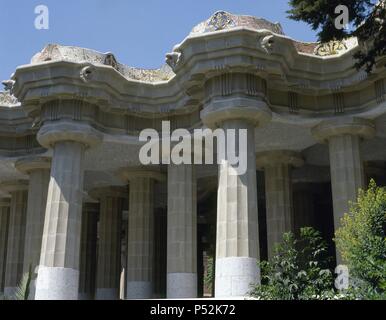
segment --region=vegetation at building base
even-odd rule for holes
[[[330,259],[327,255],[326,246],[318,231],[311,228],[302,228],[299,239],[295,239],[293,233],[288,233],[283,236],[283,242],[276,247],[275,253],[271,260],[261,262],[262,283],[254,287],[251,293],[253,297],[264,300],[328,300],[332,299],[351,300],[386,300],[386,189],[378,187],[372,179],[367,191],[360,190],[357,202],[352,204],[350,213],[346,214],[342,220],[342,226],[336,232],[336,245],[349,271],[349,289],[337,291],[334,287],[334,274],[328,267]]]
[[[350,214],[346,214],[342,220],[342,227],[336,233],[336,237],[335,242],[344,262],[348,266],[350,273],[350,283],[352,283],[352,292],[359,298],[386,299],[386,189],[378,187],[372,179],[367,191],[360,190],[357,202],[351,205]]]
[[[292,300],[331,299],[335,294],[333,287],[334,280],[332,272],[328,269],[329,261],[327,254],[327,245],[322,239],[319,232],[311,228],[303,228],[300,232],[300,236],[297,240],[292,233],[287,233],[283,235],[283,242],[275,247],[275,253],[269,261],[263,261],[259,264],[261,272],[261,285],[256,285],[251,293],[253,297],[263,300]]]
[[[32,273],[31,266],[29,266],[29,271],[24,274],[20,282],[17,287],[13,296],[12,297],[4,296],[0,296],[0,300],[28,300],[30,293],[30,287],[32,279]]]
[[[373,68],[381,57],[386,55],[386,0],[290,0],[289,3],[292,9],[288,11],[291,19],[308,23],[313,29],[319,31],[318,35],[321,42],[327,42],[333,40],[340,40],[351,37],[357,37],[362,47],[361,51],[355,54],[357,61],[356,68],[365,67],[367,72],[371,72]],[[344,5],[348,10],[348,22],[351,27],[350,29],[337,28],[335,22],[339,15],[335,11],[338,7]]]
[[[214,260],[213,255],[207,258],[207,269],[204,275],[204,283],[205,289],[206,287],[208,291],[213,292],[214,280],[215,276],[214,275]]]

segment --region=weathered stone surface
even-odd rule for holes
[[[344,214],[349,212],[350,201],[356,201],[359,189],[364,187],[364,173],[361,149],[361,138],[371,138],[375,132],[374,124],[370,121],[356,118],[343,118],[328,122],[324,122],[314,129],[314,134],[321,139],[325,139],[328,143],[329,149],[331,177],[331,181],[334,211],[334,226],[336,231],[340,227],[342,218]],[[337,252],[337,260],[338,264],[342,261],[339,252]]]
[[[127,259],[127,299],[145,299],[152,298],[154,283],[153,284],[154,245],[154,180],[148,173],[144,172],[144,176],[140,176],[139,173],[135,173],[129,180],[129,206],[128,229],[128,239],[127,246],[128,250]]]
[[[119,299],[119,292],[121,269],[121,240],[122,220],[123,198],[127,198],[127,192],[125,188],[102,188],[92,192],[93,196],[98,198],[100,202],[99,238],[98,254],[96,292],[96,299],[101,300],[115,300]]]
[[[77,297],[79,284],[79,266],[83,188],[83,162],[85,146],[83,144],[75,142],[58,142],[55,144],[51,172],[51,177],[48,192],[41,253],[40,266],[36,286],[36,300],[47,299],[47,284],[51,285],[50,289],[52,296],[65,299],[72,299]],[[40,270],[45,270],[41,277]]]
[[[247,161],[247,172],[242,175],[235,175],[234,168],[226,161],[220,165],[219,174],[217,213],[216,269],[216,286],[215,293],[216,297],[237,296],[247,295],[250,283],[259,281],[257,263],[259,256],[258,212],[257,200],[256,177],[256,161],[254,147],[254,127],[246,122],[238,120],[223,122],[223,129],[247,129],[247,146],[248,150]],[[247,264],[248,274],[245,276],[239,276],[243,272],[230,266],[244,266],[245,260]],[[238,281],[237,288],[233,288],[234,281]],[[239,150],[235,150],[237,155]]]
[[[11,195],[9,223],[7,247],[7,252],[5,276],[4,295],[12,297],[18,285],[22,278],[23,270],[25,239],[26,223],[28,188],[28,181],[20,181],[13,181],[2,183],[0,187],[4,190],[8,191]]]
[[[168,221],[167,240],[168,244],[167,251],[167,298],[197,298],[197,187],[194,165],[170,165],[168,169]]]
[[[95,203],[86,203],[83,205],[81,238],[80,261],[79,286],[79,300],[93,300],[95,296],[95,289],[97,262],[97,225],[99,210],[99,204]]]
[[[292,194],[291,171],[292,166],[300,166],[304,163],[300,155],[294,152],[283,150],[257,153],[257,166],[264,169],[265,175],[265,180],[267,227],[268,257],[273,257],[275,246],[282,242],[284,233],[293,231],[293,207]]]
[[[263,19],[217,12],[166,54],[166,65],[156,70],[137,69],[121,64],[112,52],[100,53],[84,48],[49,45],[32,59],[31,64],[18,67],[11,79],[3,82],[6,91],[0,93],[0,182],[22,180],[30,176],[29,197],[28,212],[38,213],[43,204],[42,184],[32,172],[42,169],[25,163],[25,157],[53,157],[42,243],[39,299],[90,299],[90,283],[87,259],[79,257],[82,245],[90,242],[81,240],[81,202],[92,201],[91,190],[107,186],[131,186],[127,242],[121,248],[115,239],[119,227],[114,223],[101,223],[101,232],[112,246],[112,264],[105,258],[106,282],[116,278],[116,259],[120,250],[128,252],[123,256],[129,298],[166,297],[166,281],[169,288],[169,296],[192,297],[200,291],[202,275],[201,257],[195,257],[195,241],[199,251],[215,249],[214,229],[217,229],[216,296],[225,297],[243,297],[249,290],[249,284],[259,282],[259,272],[256,266],[261,246],[263,258],[267,258],[264,235],[268,232],[268,247],[280,240],[283,232],[290,229],[291,189],[293,183],[312,183],[322,192],[316,196],[304,192],[296,207],[305,224],[304,211],[310,209],[310,196],[316,212],[332,213],[334,207],[335,227],[327,215],[316,222],[330,238],[343,213],[348,210],[347,201],[355,199],[358,187],[363,186],[363,171],[370,178],[372,165],[380,169],[376,176],[378,184],[385,182],[386,92],[385,70],[380,68],[371,75],[353,68],[353,55],[360,47],[355,39],[323,44],[297,41],[285,36],[280,26]],[[198,198],[193,190],[193,169],[169,167],[168,193],[165,179],[166,165],[139,168],[138,153],[143,143],[137,140],[142,129],[152,128],[159,134],[164,120],[169,120],[171,129],[221,128],[226,129],[248,128],[248,170],[243,176],[232,176],[235,168],[224,163],[217,173],[217,165],[197,165]],[[24,241],[23,229],[31,224],[19,214],[11,215],[8,238],[12,238],[9,264],[17,266],[6,272],[14,284],[25,258],[21,252],[37,251],[37,241]],[[166,229],[166,215],[154,229],[153,209],[166,211],[167,192],[169,197],[170,224]],[[266,170],[267,186],[260,180],[257,198],[255,152],[259,153],[260,163],[257,168]],[[117,298],[117,287],[98,288],[101,299]],[[268,210],[268,230],[261,213],[258,221],[257,199],[267,200],[267,209],[261,202],[259,208]],[[0,198],[21,192],[9,185],[7,190],[0,190]],[[218,177],[217,226],[215,220],[215,188]],[[165,265],[166,237],[169,237],[168,270]],[[290,174],[290,168],[301,164],[303,158],[306,165]],[[37,219],[33,239],[40,239]],[[4,238],[4,229],[0,218],[0,240]],[[200,212],[195,223],[195,205],[199,205]],[[19,200],[15,202],[20,209],[24,208]],[[155,180],[163,182],[154,189]],[[154,247],[162,250],[154,255]],[[162,260],[162,264],[155,268],[154,264]],[[262,232],[260,245],[258,227]],[[121,283],[120,296],[125,291]],[[275,152],[276,158],[266,156]]]
[[[30,299],[34,299],[35,296],[36,280],[41,253],[43,231],[45,214],[47,199],[48,186],[50,178],[50,159],[42,157],[29,157],[18,161],[15,166],[20,171],[29,175],[30,179],[29,182],[26,225],[23,270],[23,274],[29,272],[30,269],[32,273],[32,278],[30,288]]]
[[[9,210],[10,204],[9,199],[1,199],[0,202],[0,294],[4,294],[5,274],[6,267],[7,249],[8,234],[9,216]]]

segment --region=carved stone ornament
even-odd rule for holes
[[[266,53],[270,54],[273,52],[275,44],[274,37],[273,35],[267,35],[260,40],[260,45],[263,50],[267,52]]]
[[[228,13],[223,11],[219,11],[214,14],[207,23],[206,32],[222,30],[235,26],[235,22],[233,20],[232,16]]]
[[[12,94],[13,89],[15,82],[14,80],[5,80],[3,81],[2,82],[3,86],[4,84],[4,88],[7,92],[8,91]]]
[[[166,56],[166,64],[167,64],[174,70],[177,66],[178,64],[181,60],[181,55],[183,55],[179,52],[171,52],[173,53],[168,53]]]
[[[315,50],[314,54],[320,56],[327,56],[336,55],[348,50],[348,48],[345,42],[346,41],[340,41],[334,40],[329,42],[318,45],[315,49]]]
[[[94,69],[94,66],[90,65],[88,65],[81,69],[80,76],[80,77],[84,82],[88,82],[88,81],[92,80],[93,73]]]
[[[11,95],[9,91],[5,92],[0,92],[0,105],[6,106],[10,105],[14,105],[18,104],[18,102],[17,98],[12,95]]]
[[[112,67],[117,70],[118,70],[118,63],[115,57],[112,53],[109,52],[105,54],[104,64]]]

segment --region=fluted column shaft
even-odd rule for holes
[[[33,300],[35,298],[36,278],[38,272],[37,268],[39,265],[41,252],[45,213],[47,198],[48,186],[50,178],[50,159],[42,157],[30,157],[17,161],[15,166],[19,171],[25,174],[29,174],[30,179],[29,181],[26,226],[24,255],[23,272],[26,273],[31,269],[32,275],[32,279],[30,285],[30,292],[29,299]]]
[[[245,121],[229,120],[223,123],[223,130],[235,129],[236,137],[235,141],[239,141],[239,129],[247,129],[247,172],[242,175],[236,175],[234,166],[229,163],[227,157],[219,168],[219,175],[217,221],[216,267],[215,296],[220,297],[243,296],[249,292],[251,283],[256,283],[259,279],[259,273],[257,265],[259,254],[258,215],[256,177],[256,171],[254,125],[250,124]],[[241,147],[237,142],[234,146],[237,155],[241,151]]]
[[[275,150],[271,151],[261,152],[257,154],[257,167],[264,169],[265,175],[266,210],[267,232],[268,256],[270,259],[274,254],[276,245],[282,242],[284,233],[290,232],[294,229],[291,171],[293,166],[300,167],[304,162],[302,158],[297,152],[286,150]]]
[[[5,273],[7,253],[8,230],[9,220],[9,213],[10,209],[9,208],[10,204],[8,200],[4,199],[0,201],[0,295],[4,294]]]
[[[351,135],[343,135],[329,138],[330,167],[331,171],[331,179],[333,200],[334,212],[334,224],[336,230],[340,225],[340,221],[344,214],[349,212],[349,201],[356,201],[359,188],[364,188],[364,177],[363,164],[360,149],[360,137]]]
[[[85,148],[84,144],[75,142],[57,142],[54,147],[54,154],[52,162],[51,177],[49,185],[41,254],[40,265],[37,281],[36,290],[36,300],[43,300],[50,299],[55,300],[75,300],[78,298],[79,276],[79,266],[83,188],[83,173],[84,175],[83,162]]]
[[[171,164],[168,169],[168,211],[167,234],[167,298],[197,298],[197,186],[195,174],[195,170],[193,165],[177,165]]]
[[[97,253],[96,255],[97,243],[97,221],[99,209],[99,204],[87,203],[83,205],[81,238],[80,261],[79,290],[79,300],[93,300],[95,291],[96,269],[96,261]]]
[[[266,200],[267,222],[267,232],[268,256],[272,257],[274,253],[274,249],[277,244],[282,242],[284,233],[292,231],[293,227],[293,218],[292,195],[290,176],[290,166],[287,164],[278,164],[274,166],[267,166],[265,169],[265,180]]]
[[[334,121],[324,122],[312,130],[314,134],[320,141],[328,143],[330,160],[331,180],[334,214],[334,226],[336,231],[341,226],[341,220],[345,213],[349,213],[350,205],[350,201],[356,201],[359,189],[364,187],[364,173],[361,152],[361,138],[372,138],[375,133],[375,127],[373,123],[364,119],[346,117],[348,118],[340,118]],[[343,261],[337,250],[337,263],[339,264]]]
[[[128,232],[128,254],[127,277],[127,299],[144,299],[151,298],[153,293],[153,265],[154,245],[153,241],[154,237],[153,233],[154,231],[154,180],[147,177],[135,177],[130,180],[129,203]]]
[[[16,187],[10,191],[11,197],[9,224],[7,250],[6,267],[4,293],[7,296],[13,296],[18,285],[22,279],[23,273],[24,250],[26,221],[27,201],[28,193],[27,191],[28,185],[27,181],[14,186]]]
[[[123,199],[117,194],[115,195],[106,193],[100,197],[100,210],[99,233],[98,259],[97,266],[97,280],[96,299],[101,300],[115,300],[119,299],[120,278],[121,270],[121,242],[122,220]]]

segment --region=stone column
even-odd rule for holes
[[[153,171],[146,171],[145,170],[133,171],[127,170],[122,173],[129,182],[129,200],[128,223],[128,252],[127,256],[128,260],[127,269],[127,299],[148,299],[153,297],[153,285],[154,241],[154,183],[156,179],[162,179],[163,177],[159,172]]]
[[[91,192],[92,197],[99,199],[100,203],[99,237],[98,248],[97,277],[96,300],[119,300],[121,267],[121,243],[122,221],[123,199],[128,196],[126,188],[114,187],[97,189]]]
[[[294,185],[293,197],[294,207],[294,228],[296,233],[299,233],[301,228],[310,227],[315,227],[315,209],[314,196],[313,192],[314,186],[312,183],[298,183]]]
[[[194,165],[177,165],[171,164],[168,168],[168,195],[167,250],[167,298],[197,298],[197,186]]]
[[[26,216],[28,191],[28,181],[20,180],[16,181],[6,182],[1,184],[1,188],[11,194],[10,214],[9,221],[6,266],[5,276],[4,295],[11,297],[14,295],[16,288],[22,279],[23,273],[24,251],[25,238],[26,220]]]
[[[50,176],[50,159],[43,157],[29,157],[16,162],[15,167],[21,172],[30,176],[28,192],[27,214],[26,223],[24,254],[23,273],[27,273],[31,269],[33,275],[30,287],[30,298],[32,301],[35,297],[36,275],[37,275],[41,251],[44,222],[45,211],[47,200],[48,187]]]
[[[284,150],[278,151],[270,151],[257,154],[257,167],[264,169],[265,175],[266,208],[267,222],[267,231],[268,257],[271,258],[274,254],[275,246],[283,240],[283,234],[287,232],[293,231],[293,206],[292,195],[291,172],[291,166],[303,166],[303,161],[300,155],[295,152]]]
[[[38,142],[46,148],[52,147],[54,149],[51,170],[51,177],[49,185],[42,244],[40,263],[36,286],[36,300],[74,300],[78,299],[80,250],[82,203],[83,199],[83,178],[84,174],[83,161],[86,148],[95,145],[101,141],[101,135],[86,124],[78,124],[70,122],[60,121],[47,123],[41,128],[38,134]]]
[[[334,226],[336,231],[339,228],[343,215],[349,212],[349,201],[357,201],[358,190],[364,187],[364,175],[360,144],[361,138],[370,138],[374,136],[375,132],[375,127],[373,123],[367,120],[356,118],[349,118],[347,117],[323,122],[312,130],[314,135],[320,142],[328,142],[329,147],[330,159],[331,180],[334,212]],[[337,251],[337,260],[338,264],[342,262],[339,254]]]
[[[243,296],[249,292],[251,284],[256,284],[259,280],[259,271],[257,265],[259,258],[258,212],[257,199],[256,176],[255,139],[255,126],[245,121],[237,120],[230,120],[223,122],[222,128],[226,131],[230,129],[236,129],[236,141],[238,141],[240,129],[247,129],[247,170],[245,174],[237,175],[233,166],[228,161],[227,155],[219,169],[218,202],[217,215],[216,267],[215,292],[215,297],[232,297]],[[236,155],[243,151],[236,143]]]
[[[209,78],[204,85],[205,101],[201,116],[204,125],[212,129],[220,129],[219,136],[222,131],[226,137],[217,140],[218,152],[223,148],[227,151],[225,155],[220,154],[218,189],[217,218],[215,297],[241,297],[247,295],[251,289],[251,285],[260,282],[257,262],[260,256],[259,247],[258,213],[256,177],[255,136],[255,129],[270,121],[272,116],[266,102],[267,82],[254,74],[231,72],[225,67],[217,70],[212,74],[208,74]],[[237,169],[241,164],[233,164],[232,157],[246,154],[246,173],[241,173]],[[247,137],[239,142],[240,134],[242,138],[245,132]]]
[[[0,202],[0,296],[4,293],[5,271],[6,266],[7,248],[8,233],[9,215],[9,211],[10,203],[9,199],[1,199]]]
[[[95,289],[97,254],[97,222],[99,210],[99,203],[84,203],[83,205],[81,238],[80,261],[79,295],[79,300],[93,300],[94,298]]]

